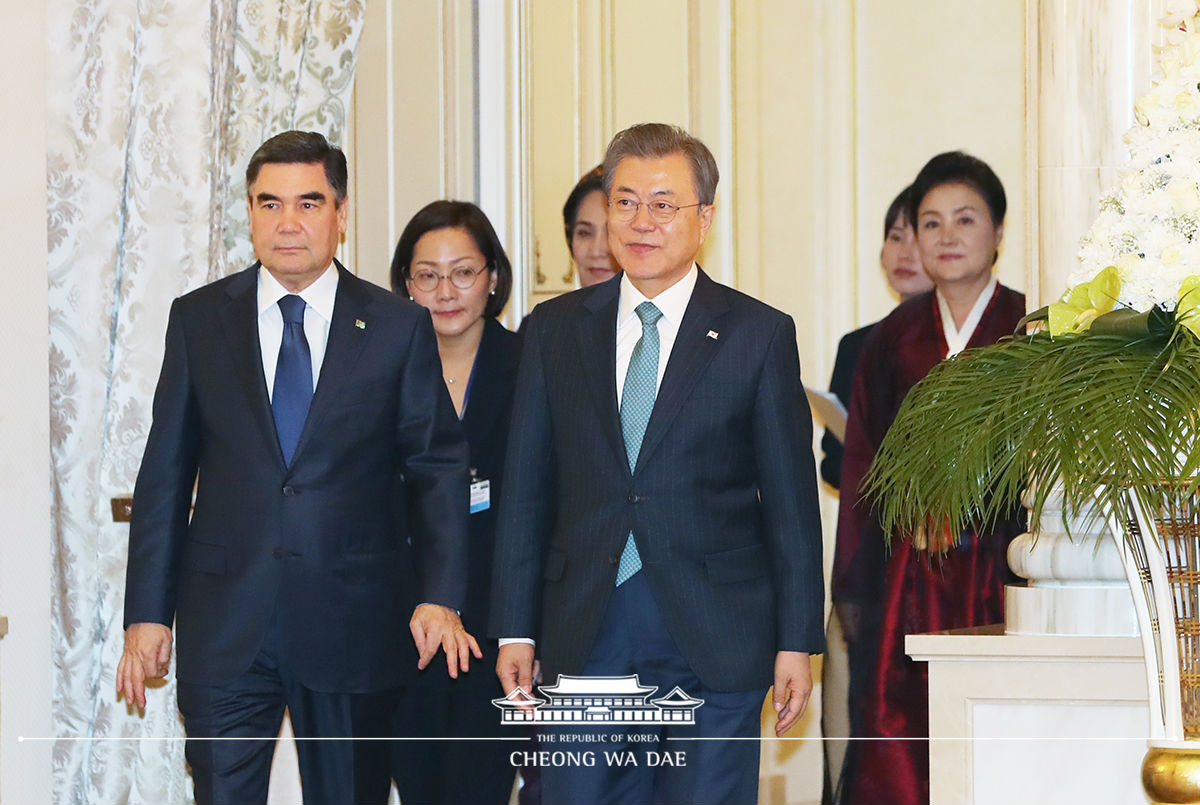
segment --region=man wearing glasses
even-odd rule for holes
[[[529,318],[518,381],[497,540],[490,634],[502,639],[497,669],[506,692],[530,688],[535,650],[549,684],[560,675],[632,676],[662,697],[677,687],[699,705],[693,726],[606,725],[593,737],[606,739],[594,765],[543,768],[545,802],[757,802],[759,713],[772,683],[779,736],[800,718],[811,690],[809,655],[823,650],[821,545],[809,411],[802,391],[794,327],[790,317],[708,278],[694,262],[713,217],[718,168],[705,144],[675,126],[642,123],[615,135],[603,164],[610,246],[623,274],[540,305]],[[672,738],[750,739],[670,742]],[[610,762],[633,751],[635,762]]]

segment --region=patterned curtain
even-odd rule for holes
[[[55,795],[57,802],[184,802],[191,799],[172,679],[150,692],[144,718],[114,698],[114,675],[123,642],[122,613],[128,525],[113,522],[109,501],[132,490],[148,427],[169,305],[174,297],[249,263],[241,171],[260,140],[284,128],[310,127],[341,143],[363,17],[363,0],[208,0],[51,0],[48,9],[48,187],[53,555],[52,635],[55,667]]]
[[[231,268],[248,266],[254,259],[249,240],[244,171],[247,161],[259,144],[276,132],[293,129],[321,131],[335,144],[344,141],[348,106],[364,9],[364,0],[242,0],[237,10],[234,63],[228,102],[232,111],[222,131],[222,150],[227,156],[228,190],[224,198],[223,222],[224,244]]]

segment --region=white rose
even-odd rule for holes
[[[1183,91],[1176,94],[1173,102],[1174,110],[1181,120],[1186,121],[1193,120],[1196,116],[1198,106],[1193,93],[1187,91]]]
[[[1188,179],[1175,178],[1169,183],[1166,189],[1175,210],[1180,213],[1193,213],[1200,209],[1200,198],[1195,181]]]
[[[1120,256],[1116,262],[1117,267],[1123,284],[1134,281],[1139,277],[1144,260],[1136,254],[1132,253],[1128,253]]]
[[[1162,51],[1159,60],[1159,66],[1164,78],[1169,81],[1173,79],[1178,73],[1184,62],[1184,56],[1181,46],[1167,48]]]
[[[1200,36],[1196,35],[1192,35],[1185,39],[1181,46],[1181,60],[1183,64],[1190,65],[1194,65],[1200,57]]]
[[[1164,9],[1164,14],[1159,23],[1165,27],[1175,27],[1196,15],[1198,10],[1196,0],[1167,0]]]
[[[1141,126],[1149,126],[1149,116],[1146,110],[1147,98],[1144,96],[1135,100],[1134,109],[1135,118]]]

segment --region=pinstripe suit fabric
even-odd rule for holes
[[[614,586],[620,554],[630,531],[634,533],[646,577],[677,647],[705,686],[720,691],[745,691],[770,685],[776,651],[822,652],[824,644],[821,544],[810,417],[800,381],[794,326],[789,316],[711,280],[701,271],[676,338],[633,469],[627,462],[616,398],[615,337],[620,277],[543,303],[529,317],[519,373],[499,518],[489,633],[497,637],[536,637],[546,679],[581,671],[594,644]]]

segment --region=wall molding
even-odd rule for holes
[[[350,223],[341,255],[361,276],[387,287],[392,250],[404,225],[421,206],[440,197],[479,201],[476,108],[476,0],[442,0],[438,3],[407,3],[400,0],[373,0],[367,4],[354,93],[348,118],[347,145],[351,156]]]

